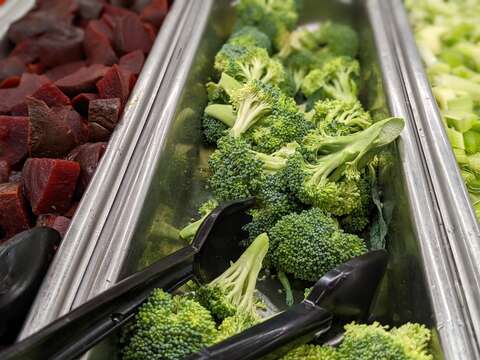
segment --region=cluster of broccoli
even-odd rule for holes
[[[444,124],[455,155],[472,200],[478,218],[480,219],[480,89],[480,34],[478,27],[480,7],[477,1],[457,1],[424,0],[420,1],[406,1],[409,10],[417,42],[431,82],[434,95],[440,108]]]
[[[182,359],[188,355],[208,346],[221,341],[254,325],[260,321],[258,310],[265,306],[255,294],[256,282],[261,269],[263,260],[269,248],[269,239],[266,234],[262,234],[257,237],[236,262],[231,265],[225,272],[208,284],[195,286],[193,292],[179,295],[172,295],[160,289],[155,290],[142,306],[132,322],[124,329],[121,341],[123,345],[123,360],[150,360],[154,359],[171,360]]]
[[[400,327],[389,329],[376,322],[370,325],[352,323],[345,326],[345,331],[344,338],[339,347],[335,348],[327,346],[312,345],[310,344],[302,345],[292,350],[280,359],[282,360],[375,360],[379,359],[418,360],[432,360],[433,358],[428,352],[428,346],[431,335],[429,330],[422,325],[410,323],[405,324]]]
[[[286,291],[287,304],[293,303],[289,280],[293,278],[313,283],[334,267],[368,251],[368,242],[363,239],[376,206],[371,199],[379,167],[386,163],[385,147],[398,137],[405,123],[399,118],[373,119],[358,100],[360,67],[357,57],[359,41],[356,31],[346,25],[327,21],[314,30],[297,26],[298,2],[294,0],[239,0],[236,4],[238,18],[235,30],[217,54],[214,63],[215,74],[206,85],[209,101],[204,111],[202,125],[205,143],[215,148],[209,159],[209,187],[213,197],[199,208],[199,218],[176,233],[180,238],[191,242],[203,221],[220,202],[256,196],[258,205],[249,212],[253,219],[245,228],[249,235],[244,254],[220,276],[208,284],[194,286],[194,291],[174,296],[158,289],[153,293],[124,332],[123,359],[128,360],[161,359],[180,359],[205,347],[217,343],[262,321],[261,309],[265,306],[255,293],[256,283],[262,268],[269,268],[276,272]],[[281,359],[357,359],[366,360],[376,358],[429,360],[426,349],[430,334],[423,326],[410,323],[392,331],[375,323],[371,325],[351,324],[345,327],[345,341],[337,348],[302,344]]]

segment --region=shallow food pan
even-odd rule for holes
[[[211,150],[202,146],[200,118],[207,101],[204,85],[211,75],[214,56],[232,30],[236,16],[229,0],[193,1],[179,40],[165,75],[165,83],[158,92],[143,134],[133,154],[124,178],[99,235],[92,255],[79,282],[68,288],[69,295],[58,299],[55,306],[65,312],[79,305],[127,275],[174,251],[184,244],[178,240],[178,230],[194,216],[197,208],[208,196],[204,169]],[[352,24],[358,30],[361,37],[363,96],[364,105],[375,114],[405,116],[407,124],[397,144],[391,148],[396,164],[383,177],[385,213],[392,213],[386,248],[390,251],[390,265],[379,296],[370,316],[386,324],[397,325],[409,321],[423,322],[432,328],[434,334],[433,349],[439,358],[456,359],[479,359],[480,355],[473,339],[471,321],[465,310],[465,295],[457,285],[459,281],[435,201],[431,196],[432,190],[404,94],[402,83],[381,5],[381,0],[350,1],[330,0],[319,1],[305,0],[301,20],[305,25],[327,19],[332,19]],[[272,309],[284,307],[284,299],[273,281],[260,281],[259,287]],[[87,356],[96,359],[112,359],[117,344],[113,338],[94,348]]]
[[[68,288],[78,286],[96,245],[96,240],[103,227],[108,214],[111,209],[118,190],[123,180],[124,175],[144,128],[156,94],[163,80],[168,63],[177,40],[184,14],[190,5],[188,0],[175,0],[159,32],[123,112],[122,118],[111,137],[104,155],[90,184],[83,197],[67,232],[46,276],[35,301],[24,325],[24,329],[20,336],[24,336],[33,332],[41,326],[56,318],[60,314],[60,310],[57,306],[63,301],[69,301],[65,297]]]
[[[414,125],[417,129],[421,146],[425,156],[428,172],[432,181],[434,192],[433,196],[438,206],[454,260],[456,269],[465,295],[466,307],[475,330],[475,334],[480,334],[480,228],[465,185],[443,125],[439,109],[429,83],[409,22],[407,13],[401,0],[392,0],[385,3],[388,7],[385,11],[392,17],[390,22],[393,26],[393,36],[396,43],[396,57],[402,71],[402,78],[412,112],[412,117]]]

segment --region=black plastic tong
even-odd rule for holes
[[[229,265],[231,260],[236,260],[243,251],[238,244],[243,236],[241,229],[251,218],[244,212],[255,204],[254,198],[245,200],[225,203],[218,207],[207,217],[198,231],[192,244],[184,247],[147,268],[121,281],[111,288],[60,318],[33,335],[1,352],[0,359],[30,359],[73,359],[84,353],[134,316],[138,308],[156,287],[172,291],[195,276],[200,280],[209,281],[222,273]],[[23,251],[28,252],[28,248],[23,247]],[[22,254],[16,254],[20,259]]]
[[[337,325],[354,321],[363,321],[367,319],[368,314],[372,300],[386,269],[387,261],[387,253],[383,250],[376,250],[355,258],[335,268],[322,277],[313,287],[309,295],[304,301],[273,317],[243,332],[188,357],[187,360],[212,359],[245,360],[262,358],[271,354],[276,358],[297,344],[305,343],[314,339],[318,333],[322,333],[330,329],[332,319],[337,320]]]

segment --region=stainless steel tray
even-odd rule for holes
[[[409,24],[408,15],[401,0],[391,0],[385,4],[393,26],[393,39],[396,44],[396,58],[401,68],[403,84],[408,95],[409,106],[412,112],[412,119],[419,135],[419,140],[424,154],[429,175],[431,179],[434,192],[433,196],[439,209],[446,235],[449,240],[450,251],[455,261],[455,270],[458,275],[460,282],[457,286],[463,290],[466,304],[464,311],[468,313],[471,323],[464,326],[473,326],[475,335],[480,333],[480,228],[470,201],[469,196],[443,125],[438,106],[434,97]],[[477,335],[477,347],[480,339]]]
[[[163,82],[165,73],[171,59],[172,52],[178,40],[184,16],[191,5],[188,0],[176,0],[170,10],[162,26],[135,86],[125,107],[122,118],[111,138],[106,151],[88,188],[83,197],[67,232],[45,278],[25,323],[19,338],[25,337],[53,320],[64,312],[60,304],[72,300],[73,293],[68,292],[69,288],[76,289],[81,282],[83,275],[97,244],[97,239],[103,228],[123,180],[126,170],[143,132],[157,92]]]
[[[228,0],[192,1],[181,35],[164,76],[164,82],[156,95],[145,129],[126,169],[125,176],[108,214],[96,237],[95,248],[78,283],[68,285],[67,295],[58,298],[54,307],[64,313],[104,290],[123,277],[182,246],[182,242],[168,234],[172,228],[183,226],[194,214],[199,204],[208,196],[202,171],[210,152],[201,143],[200,117],[206,102],[206,94],[203,86],[211,74],[214,55],[230,32],[234,21],[234,13]],[[398,142],[392,149],[396,159],[395,166],[383,177],[385,207],[394,209],[388,239],[388,248],[391,255],[390,266],[379,297],[372,311],[372,317],[393,325],[416,320],[429,325],[434,331],[433,348],[440,358],[442,351],[446,359],[479,359],[480,355],[473,342],[469,316],[464,311],[464,297],[457,285],[459,281],[427,174],[425,165],[404,93],[402,83],[381,5],[382,0],[349,1],[331,0],[322,1],[304,0],[305,7],[301,17],[303,23],[317,22],[326,18],[352,23],[360,32],[362,39],[362,68],[366,86],[363,92],[365,105],[374,112],[404,116],[408,122]],[[91,359],[113,358],[115,351],[115,341],[105,341],[88,354]],[[283,300],[270,284],[262,284],[262,292],[279,308]]]

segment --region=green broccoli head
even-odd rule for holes
[[[365,111],[359,101],[347,101],[335,99],[328,99],[321,101],[317,101],[314,106],[313,116],[311,120],[316,124],[317,128],[321,134],[329,136],[340,136],[347,135],[366,129],[372,124],[372,120],[368,112]]]
[[[211,145],[215,145],[221,137],[225,136],[229,127],[219,120],[213,117],[203,113],[202,120],[202,130],[205,142],[206,143]]]
[[[282,60],[286,70],[289,79],[293,84],[295,95],[300,89],[304,79],[309,72],[314,69],[318,67],[320,63],[316,54],[310,51],[306,50],[292,52],[289,56]]]
[[[200,226],[208,215],[218,206],[218,202],[214,199],[210,199],[201,205],[198,210],[200,217],[198,220],[192,222],[182,229],[179,233],[180,238],[187,240],[191,242],[196,234]]]
[[[278,53],[278,57],[283,60],[288,59],[292,54],[304,52],[312,52],[318,49],[318,45],[317,40],[314,33],[308,29],[304,27],[300,27],[287,34],[283,37],[280,50]]]
[[[280,358],[280,360],[343,360],[338,353],[335,348],[328,346],[322,346],[310,344],[305,344],[297,347],[287,353],[287,354]],[[362,359],[356,359],[359,360],[364,360]]]
[[[298,20],[298,14],[297,1],[293,0],[284,0],[280,1],[274,0],[239,0],[236,5],[236,11],[238,18],[237,23],[237,27],[248,25],[253,25],[266,34],[273,42],[277,49],[281,48],[282,41],[295,26]]]
[[[339,229],[337,221],[318,207],[300,212],[287,215],[280,219],[270,231],[271,245],[271,260],[276,269],[293,275],[297,279],[312,281],[316,281],[327,272],[331,270],[336,266],[366,252],[366,246],[362,239],[354,235],[348,234]]]
[[[263,48],[257,47],[245,47],[238,45],[234,45],[227,43],[222,48],[216,56],[214,67],[217,72],[222,73],[224,72],[241,82],[247,82],[253,80],[257,80],[274,85],[279,86],[286,81],[286,74],[282,64],[278,60],[270,58],[267,51]]]
[[[238,313],[237,314],[225,318],[222,322],[218,328],[218,336],[216,342],[220,342],[249,328],[257,324],[261,320],[257,317],[253,317],[248,314]]]
[[[259,305],[259,300],[256,299],[255,290],[258,275],[262,267],[262,263],[269,247],[269,239],[266,233],[259,235],[245,251],[236,262],[231,265],[225,272],[208,284],[197,289],[197,297],[200,303],[210,310],[210,311],[217,319],[222,320],[232,316],[237,315],[254,319],[258,319],[258,315],[256,311]]]
[[[371,192],[372,190],[370,176],[372,176],[363,170],[361,177],[356,181],[356,185],[359,196],[356,207],[350,211],[347,215],[343,216],[339,219],[342,229],[350,233],[359,233],[365,229],[370,222],[371,215],[373,208],[373,204]]]
[[[428,354],[427,346],[430,340],[430,331],[422,325],[409,323],[404,325],[399,328],[388,331],[388,327],[384,327],[377,323],[369,325],[353,323],[345,326],[345,332],[344,339],[338,350],[342,359],[348,359],[377,360],[375,359],[433,360],[432,356]]]
[[[253,26],[243,26],[232,34],[228,39],[227,43],[232,45],[246,47],[257,47],[265,49],[270,54],[272,50],[272,46],[270,38],[264,33],[260,31],[257,27]]]
[[[330,98],[348,101],[356,101],[358,93],[358,82],[360,70],[358,61],[347,57],[335,57],[326,61],[320,69],[315,69],[309,72],[303,81],[301,89],[305,96],[309,97],[319,93],[324,98]]]
[[[157,288],[149,297],[136,316],[133,323],[128,329],[130,337],[123,351],[123,359],[130,360],[164,359],[173,360],[182,359],[186,356],[214,343],[218,336],[215,322],[210,312],[194,300],[179,296],[173,296]]]
[[[314,34],[317,42],[320,46],[326,46],[331,53],[337,56],[347,56],[354,59],[357,56],[359,47],[359,40],[358,35],[354,29],[347,25],[333,22],[324,22]]]

